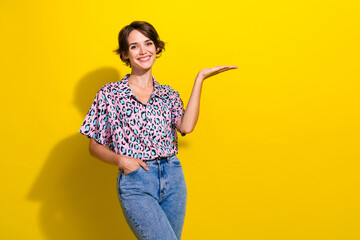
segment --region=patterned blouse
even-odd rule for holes
[[[126,74],[124,78],[120,81],[108,83],[99,90],[85,118],[79,131],[81,134],[94,139],[99,143],[106,146],[115,153],[143,160],[150,160],[159,157],[167,157],[178,153],[178,145],[177,130],[182,136],[186,135],[176,128],[176,124],[183,115],[185,111],[179,93],[168,85],[160,85],[153,76],[154,88],[152,94],[146,105],[140,102],[131,91],[127,80],[130,74]]]

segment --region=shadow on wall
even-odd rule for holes
[[[89,139],[78,132],[83,120],[81,120],[74,131],[74,135],[63,140],[54,147],[28,196],[29,200],[41,202],[39,214],[39,224],[46,239],[58,240],[87,239],[85,240],[130,239],[135,239],[123,216],[117,194],[116,181],[118,170],[116,166],[105,163],[90,156],[88,149]],[[101,68],[88,74],[81,79],[76,89],[74,105],[78,108],[84,118],[88,111],[98,90],[106,83],[120,80],[118,71],[113,68]]]

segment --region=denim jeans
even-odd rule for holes
[[[149,171],[146,170],[140,166],[136,171],[125,174],[120,167],[117,182],[117,187],[120,203],[126,220],[129,226],[137,238],[143,240],[180,240],[185,216],[187,191],[182,167],[177,155],[172,156],[158,159],[150,161],[146,161]]]

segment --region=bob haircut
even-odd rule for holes
[[[119,45],[118,49],[114,50],[113,52],[120,55],[120,58],[126,65],[131,67],[131,64],[129,59],[125,59],[123,58],[123,54],[128,55],[129,50],[129,46],[128,37],[131,31],[136,30],[137,30],[154,42],[156,50],[158,47],[159,49],[156,54],[158,55],[159,54],[163,51],[165,51],[165,43],[159,39],[159,36],[157,32],[153,26],[149,23],[144,21],[133,21],[131,24],[126,26],[121,29],[118,35],[118,45]],[[161,56],[157,56],[157,58],[159,57]]]

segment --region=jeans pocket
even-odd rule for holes
[[[140,164],[139,167],[135,170],[128,173],[124,173],[124,171],[122,171],[122,172],[124,176],[128,176],[133,174],[139,171],[140,168],[142,168]]]
[[[181,163],[177,156],[176,155],[170,158],[170,163],[174,166],[178,167],[182,167]]]

